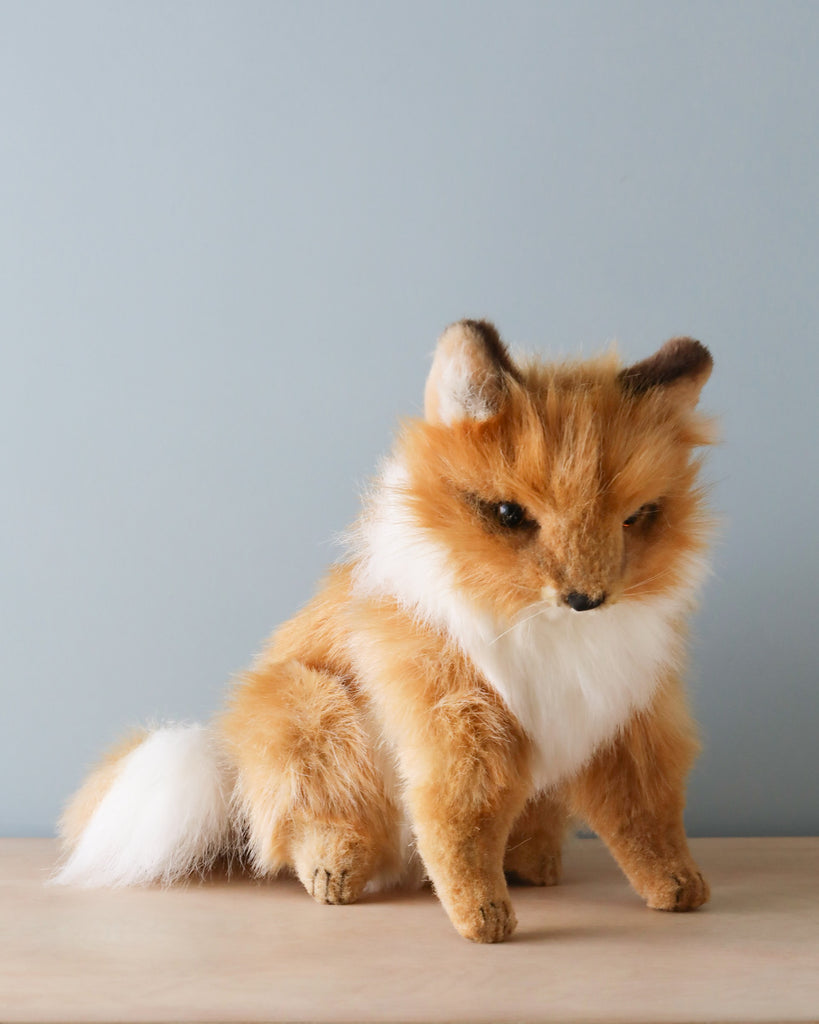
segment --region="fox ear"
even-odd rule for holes
[[[482,421],[495,415],[503,405],[509,376],[516,377],[518,373],[495,327],[488,321],[462,320],[449,326],[440,337],[425,390],[425,415],[428,422],[448,425],[458,420]]]
[[[682,408],[693,409],[697,403],[702,388],[710,376],[713,366],[713,360],[707,348],[698,341],[687,337],[678,337],[668,341],[652,356],[620,371],[619,379],[624,389],[631,394],[638,395],[661,388]]]

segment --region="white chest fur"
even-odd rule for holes
[[[663,669],[678,660],[679,646],[676,621],[690,603],[691,591],[661,598],[627,601],[579,614],[567,608],[545,608],[537,614],[530,612],[511,627],[472,605],[455,587],[442,550],[414,524],[403,499],[401,467],[389,464],[358,539],[359,568],[356,585],[362,592],[391,595],[426,621],[446,631],[501,696],[529,736],[533,744],[535,784],[541,790],[579,769],[602,743],[613,737],[635,711],[647,706]]]
[[[546,788],[580,768],[601,744],[615,735],[634,712],[648,705],[661,671],[677,654],[676,632],[667,606],[635,602],[578,614],[568,609],[547,609],[509,629],[482,615],[457,615],[449,629],[464,651],[504,700],[534,743],[534,782],[538,789]]]

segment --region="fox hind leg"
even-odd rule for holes
[[[237,794],[247,829],[251,860],[259,872],[272,875],[284,867],[293,869],[309,894],[320,903],[350,903],[359,898],[369,880],[380,872],[393,870],[398,858],[396,809],[386,796],[363,723],[363,710],[340,677],[291,661],[269,663],[246,675],[222,720],[222,730],[238,770]]]
[[[512,829],[504,857],[504,870],[511,880],[539,886],[555,885],[559,882],[562,864],[562,846],[569,822],[568,810],[556,794],[547,792],[537,794],[528,801]]]
[[[367,883],[379,868],[379,844],[375,842],[367,822],[360,820],[347,822],[316,821],[305,823],[297,831],[292,844],[292,862],[297,875],[308,893],[319,903],[332,904],[354,903],[361,895]]]

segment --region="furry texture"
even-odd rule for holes
[[[211,732],[200,725],[159,728],[109,759],[105,766],[87,781],[65,812],[61,830],[73,849],[55,879],[56,884],[91,886],[137,885],[155,881],[168,883],[208,868],[219,855],[228,851],[231,828],[228,809],[231,781]]]
[[[709,522],[697,480],[696,447],[710,442],[710,426],[694,407],[712,366],[707,349],[690,339],[675,339],[644,362],[623,369],[612,355],[580,363],[514,363],[491,323],[466,320],[447,329],[439,343],[425,392],[425,418],[406,423],[351,535],[348,558],[333,569],[319,594],[279,632],[236,686],[212,733],[154,733],[93,774],[64,817],[64,837],[71,853],[60,880],[100,884],[172,879],[201,867],[217,852],[236,844],[261,875],[293,869],[315,900],[352,903],[366,890],[428,876],[458,932],[475,941],[503,940],[515,926],[505,875],[538,885],[559,880],[562,839],[570,814],[585,818],[607,843],[632,884],[650,906],[668,910],[694,909],[709,893],[688,851],[682,821],[686,775],[698,747],[680,679],[684,652],[684,620],[703,575]]]
[[[402,605],[451,637],[503,699],[533,742],[533,782],[538,791],[550,787],[585,763],[602,741],[614,735],[632,714],[648,705],[662,670],[680,665],[682,655],[678,625],[707,567],[702,559],[691,553],[676,589],[650,600],[624,602],[581,615],[556,602],[554,584],[543,585],[539,600],[531,601],[507,619],[488,606],[475,606],[459,586],[447,558],[447,550],[413,521],[413,492],[407,472],[395,461],[386,467],[380,492],[373,497],[370,516],[363,522],[357,545],[362,553],[356,576],[357,592],[396,596]]]

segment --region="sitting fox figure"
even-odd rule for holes
[[[694,409],[713,364],[707,348],[688,338],[674,338],[642,362],[622,368],[613,354],[579,362],[514,361],[490,322],[464,320],[449,327],[441,337],[426,386],[424,419],[406,422],[350,533],[346,558],[333,568],[317,596],[275,634],[252,668],[238,679],[223,712],[208,726],[168,726],[137,735],[109,755],[71,800],[60,823],[66,854],[57,882],[90,886],[169,882],[207,869],[218,857],[236,855],[263,876],[291,869],[319,903],[353,903],[366,891],[428,878],[458,933],[477,942],[503,941],[516,928],[506,878],[547,886],[559,881],[562,840],[571,816],[582,818],[602,837],[637,893],[655,910],[693,910],[708,900],[708,888],[688,849],[683,822],[686,777],[698,747],[681,680],[686,617],[704,575],[709,524],[698,479],[697,447],[710,443],[710,423]]]

